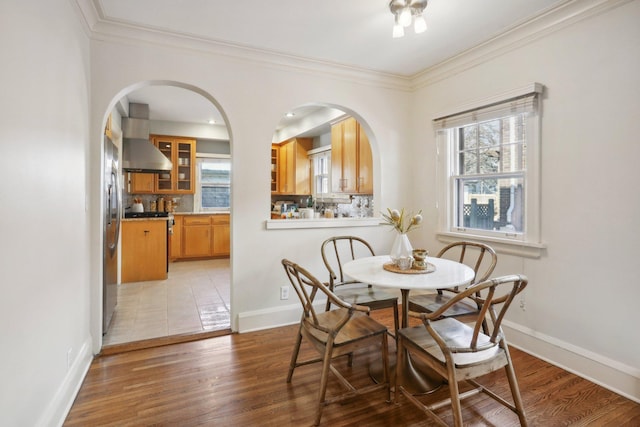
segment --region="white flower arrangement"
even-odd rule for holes
[[[422,211],[421,209],[417,214],[408,213],[405,217],[405,209],[403,208],[400,210],[387,208],[388,214],[382,213],[382,216],[385,221],[386,225],[392,225],[399,233],[404,234],[408,232],[413,228],[418,226],[423,222]],[[407,220],[407,216],[411,219]]]

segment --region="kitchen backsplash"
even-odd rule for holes
[[[317,216],[325,217],[325,211],[329,210],[333,212],[332,217],[350,217],[361,218],[374,216],[373,195],[347,195],[339,197],[330,197],[313,199],[313,206]],[[275,195],[271,197],[272,207],[272,211],[275,204],[279,202],[287,202],[287,204],[294,204],[299,207],[307,207],[308,201],[308,196],[291,196]]]
[[[123,196],[125,212],[129,212],[132,205],[134,197],[142,200],[143,207],[145,212],[153,211],[152,206],[153,202],[156,202],[156,210],[157,212],[158,200],[161,198],[172,201],[172,212],[194,212],[194,195],[181,195],[177,196],[171,195],[164,195],[144,194],[140,195],[132,194],[123,194]]]

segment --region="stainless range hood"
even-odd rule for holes
[[[145,104],[129,103],[129,118],[122,118],[123,144],[123,171],[149,173],[170,172],[173,167],[172,162],[156,147],[149,141],[149,106]]]

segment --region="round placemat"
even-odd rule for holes
[[[390,262],[383,264],[383,268],[388,271],[395,273],[406,274],[424,274],[434,272],[436,269],[435,264],[427,263],[427,269],[417,269],[413,267],[411,269],[403,270],[399,269],[394,263]]]

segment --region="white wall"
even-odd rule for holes
[[[307,266],[313,273],[325,275],[320,256],[320,244],[327,237],[334,234],[336,230],[266,230],[264,223],[267,218],[270,201],[270,145],[274,131],[284,113],[299,105],[315,102],[334,104],[354,111],[370,128],[369,134],[380,152],[375,160],[382,163],[381,174],[377,179],[382,206],[398,206],[402,199],[403,177],[396,173],[409,155],[407,151],[399,149],[409,138],[397,130],[407,128],[407,107],[410,94],[404,91],[381,88],[325,73],[314,73],[292,67],[268,66],[232,58],[146,44],[93,41],[92,46],[93,136],[98,133],[103,115],[128,87],[151,78],[185,83],[197,87],[215,98],[228,122],[233,163],[232,174],[232,313],[246,315],[262,310],[281,312],[283,306],[293,305],[295,312],[286,319],[278,321],[271,318],[268,322],[295,321],[300,317],[294,300],[279,301],[279,287],[287,281],[280,260],[286,257]],[[340,231],[356,233],[371,239],[380,251],[390,245],[391,233],[380,234],[378,227]],[[259,320],[244,328],[267,327],[275,325]],[[97,165],[100,159],[95,154],[90,162]],[[238,330],[237,318],[233,317],[232,326]],[[181,67],[167,66],[179,62]],[[96,298],[93,307],[100,305]]]
[[[2,156],[0,171],[2,183],[0,193],[3,207],[0,223],[0,270],[1,274],[0,321],[0,425],[9,426],[55,425],[63,420],[91,358],[89,323],[90,308],[88,218],[85,208],[87,193],[87,153],[89,121],[89,46],[87,36],[82,32],[77,14],[66,0],[27,2],[16,0],[5,0],[0,3],[0,57],[3,65],[0,74],[0,120]],[[71,366],[66,366],[69,349]]]
[[[496,274],[525,273],[531,283],[526,292],[526,312],[516,307],[511,314],[511,341],[531,351],[640,401],[640,312],[637,308],[640,292],[635,268],[638,256],[640,205],[637,188],[640,147],[638,140],[638,120],[640,116],[640,2],[632,1],[601,15],[588,18],[465,70],[451,73],[449,77],[427,85],[416,92],[414,123],[419,136],[414,141],[417,161],[413,165],[417,181],[432,182],[436,179],[434,133],[430,121],[440,113],[473,100],[490,97],[532,82],[539,82],[547,86],[542,102],[542,240],[548,246],[539,259],[526,259],[500,254]],[[438,247],[434,220],[420,231],[426,247]],[[435,217],[435,192],[429,188],[422,201]]]

